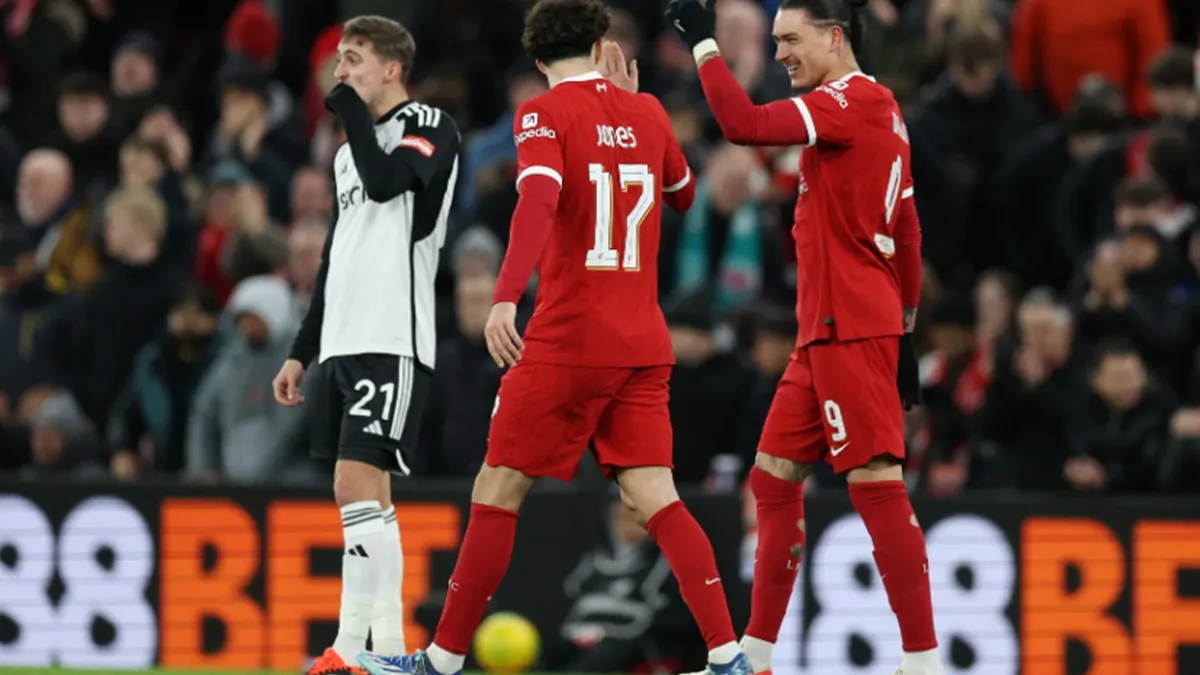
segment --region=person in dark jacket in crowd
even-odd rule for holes
[[[981,441],[979,451],[989,460],[988,487],[1009,487],[1021,490],[1060,490],[1063,486],[1063,466],[1079,414],[1079,400],[1086,387],[1080,356],[1073,346],[1075,328],[1070,310],[1047,289],[1039,288],[1028,293],[1018,310],[1018,341],[997,349],[993,375],[983,404],[975,418],[976,431]]]
[[[913,144],[921,140],[932,144],[940,161],[950,166],[965,199],[967,222],[960,223],[960,227],[970,227],[969,246],[973,270],[977,272],[998,262],[998,236],[992,229],[986,190],[993,180],[1003,158],[1012,147],[1040,123],[1036,110],[1016,89],[1004,71],[1003,38],[991,30],[981,27],[954,32],[947,44],[949,63],[947,74],[934,88],[932,94],[918,109],[912,125],[919,128]]]
[[[778,384],[794,352],[798,328],[796,314],[791,307],[769,303],[757,307],[752,317],[752,331],[750,357],[757,375],[757,379],[745,405],[735,450],[746,473],[752,467],[757,450],[759,438]]]
[[[1065,175],[1073,167],[1082,164],[1102,150],[1125,125],[1125,106],[1118,90],[1106,81],[1094,76],[1083,82],[1063,120],[1045,125],[1024,139],[1010,151],[999,171],[991,198],[993,202],[994,227],[1003,246],[1003,266],[1017,274],[1027,288],[1046,285],[1056,288],[1065,288],[1077,260],[1067,257],[1057,244],[1056,199]]]
[[[1172,386],[1178,385],[1176,378],[1186,358],[1188,332],[1176,319],[1186,310],[1173,290],[1186,279],[1186,268],[1176,252],[1153,226],[1136,223],[1116,239],[1105,241],[1098,245],[1092,258],[1084,266],[1087,276],[1086,289],[1076,307],[1079,337],[1084,347],[1093,347],[1111,337],[1123,337],[1130,340],[1144,353],[1153,369],[1170,379]]]
[[[167,318],[165,335],[146,346],[137,354],[127,387],[114,405],[107,431],[108,445],[113,451],[111,470],[118,479],[130,480],[149,472],[171,475],[181,472],[186,467],[185,444],[189,411],[202,377],[214,360],[220,348],[219,325],[222,308],[215,294],[209,289],[193,282],[181,286],[172,303]]]
[[[498,240],[485,227],[474,227],[464,232],[456,242],[453,259],[455,277],[454,332],[438,341],[438,365],[434,376],[433,391],[421,428],[421,452],[414,457],[413,471],[421,475],[464,477],[473,476],[480,470],[486,450],[490,417],[495,405],[502,372],[488,354],[483,331],[489,315],[503,251]]]
[[[110,259],[90,295],[75,297],[44,325],[38,340],[48,371],[56,383],[66,386],[76,397],[98,432],[103,435],[110,417],[111,408],[128,381],[137,353],[158,334],[167,315],[180,275],[161,250],[166,224],[166,207],[154,192],[144,189],[118,190],[110,196],[106,206],[105,249]]]
[[[1063,475],[1071,489],[1088,492],[1150,492],[1159,489],[1161,480],[1160,468],[1167,450],[1170,422],[1175,406],[1173,399],[1150,379],[1139,351],[1130,340],[1116,338],[1102,343],[1094,349],[1090,391],[1084,413],[1077,421],[1077,426],[1072,435],[1072,454],[1064,464]]]
[[[700,483],[709,476],[714,458],[735,448],[741,415],[755,385],[756,374],[739,356],[719,349],[713,308],[714,295],[710,288],[704,287],[693,291],[667,298],[663,305],[676,360],[670,382],[670,415],[674,430],[675,476],[680,483]]]

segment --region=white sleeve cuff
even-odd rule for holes
[[[695,60],[698,65],[701,59],[711,54],[719,54],[719,50],[716,41],[712,38],[703,40],[693,47],[692,52]]]

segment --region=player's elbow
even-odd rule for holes
[[[688,187],[673,193],[664,194],[664,202],[674,211],[680,213],[684,213],[689,210],[695,200],[695,191],[693,186]]]
[[[374,179],[369,181],[364,179],[363,184],[363,188],[366,195],[369,200],[379,203],[385,203],[397,197],[405,191],[399,181],[389,176]]]
[[[717,118],[718,125],[721,130],[724,137],[728,142],[738,145],[749,145],[753,143],[755,139],[752,125],[742,118],[738,117],[731,119],[727,118],[725,119]]]

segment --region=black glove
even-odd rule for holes
[[[702,41],[706,39],[715,39],[715,31],[716,21],[715,6],[716,0],[671,0],[666,10],[665,15],[667,23],[674,27],[676,31],[689,48],[693,48]]]
[[[360,99],[356,91],[351,87],[344,83],[338,83],[325,98],[325,108],[336,115],[338,112],[338,107],[353,99]]]
[[[897,382],[899,394],[904,410],[907,411],[921,404],[920,380],[918,362],[910,333],[905,333],[900,337]]]

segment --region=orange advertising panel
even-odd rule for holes
[[[264,532],[259,531],[254,518],[243,507],[225,499],[168,499],[163,502],[160,563],[161,664],[166,667],[196,669],[298,669],[318,646],[308,644],[308,628],[312,621],[337,621],[341,577],[315,574],[310,569],[311,552],[321,549],[341,550],[342,538],[338,509],[331,503],[304,500],[271,502],[267,507]],[[453,550],[459,543],[461,528],[459,507],[441,504],[398,504],[396,517],[402,532],[405,561],[403,596],[406,612],[406,638],[421,645],[428,639],[423,629],[412,620],[412,611],[430,592],[429,556],[433,550]],[[261,583],[262,593],[251,593],[254,582]]]
[[[1069,675],[1072,671],[1066,648],[1070,639],[1086,645],[1091,663],[1086,675],[1173,675],[1179,672],[1179,646],[1200,644],[1200,599],[1181,597],[1178,581],[1181,570],[1200,570],[1200,523],[1146,520],[1134,524],[1131,544],[1127,548],[1106,523],[1086,518],[1031,518],[1024,521],[1021,533],[1021,583],[1020,614],[1023,675]]]

